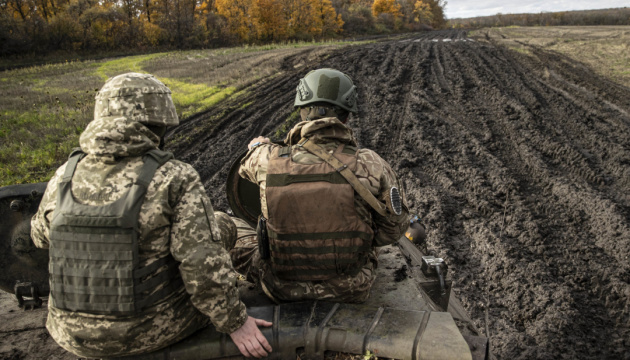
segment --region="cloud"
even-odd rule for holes
[[[498,13],[506,14],[513,13],[532,13],[562,11],[612,8],[627,7],[630,5],[627,0],[600,0],[595,2],[588,0],[552,0],[548,1],[542,0],[527,1],[517,0],[506,0],[502,1],[496,0],[481,1],[459,0],[448,0],[445,13],[448,18],[465,18],[470,17],[494,15]]]

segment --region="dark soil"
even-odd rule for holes
[[[226,210],[225,180],[230,165],[255,135],[273,136],[290,115],[298,79],[311,69],[330,66],[350,74],[360,89],[360,113],[349,122],[361,146],[375,150],[391,164],[405,185],[409,206],[427,225],[429,250],[447,261],[459,296],[477,325],[491,340],[492,351],[498,359],[630,359],[630,89],[596,75],[593,70],[566,57],[531,47],[531,57],[485,41],[471,41],[463,32],[447,31],[347,48],[324,55],[305,52],[284,59],[283,72],[248,89],[246,95],[188,120],[170,135],[177,158],[195,165],[217,209]]]

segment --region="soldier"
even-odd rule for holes
[[[108,357],[127,356],[154,351],[183,339],[212,322],[218,331],[229,333],[244,356],[265,357],[271,348],[257,326],[271,326],[269,322],[249,317],[236,287],[237,273],[233,270],[227,251],[233,247],[236,237],[236,227],[226,214],[213,211],[198,174],[190,165],[173,159],[171,154],[158,149],[168,126],[179,125],[179,120],[168,88],[153,76],[147,74],[129,73],[111,78],[96,96],[95,117],[80,137],[80,150],[73,151],[67,163],[60,167],[50,181],[37,213],[32,220],[32,238],[38,247],[50,249],[50,295],[47,328],[57,343],[70,352],[83,357]]]
[[[285,138],[286,147],[269,143],[269,138],[257,137],[249,143],[249,151],[242,160],[239,175],[259,185],[262,211],[258,226],[258,236],[241,219],[235,219],[239,235],[236,246],[231,252],[234,267],[251,281],[260,282],[265,293],[276,302],[302,300],[325,299],[344,302],[361,302],[366,300],[375,278],[377,259],[375,248],[396,242],[407,228],[409,215],[396,176],[387,162],[370,149],[359,149],[350,129],[345,124],[350,113],[357,113],[357,92],[352,80],[346,75],[334,69],[321,69],[309,72],[299,83],[294,105],[299,108],[302,121],[293,127]]]

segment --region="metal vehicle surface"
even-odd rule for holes
[[[239,289],[251,315],[271,321],[275,325],[262,331],[275,349],[269,358],[280,359],[296,359],[296,351],[302,359],[323,359],[327,351],[357,354],[373,353],[380,358],[413,359],[489,359],[488,339],[478,335],[472,322],[457,299],[453,296],[446,266],[439,258],[424,255],[408,238],[402,237],[398,243],[380,249],[378,275],[368,302],[360,305],[317,301],[275,305],[258,289],[246,282],[239,283]],[[17,185],[0,188],[0,289],[16,294],[19,304],[24,307],[41,305],[41,298],[48,294],[48,251],[35,248],[30,237],[30,219],[35,212],[45,189],[46,183]],[[226,334],[220,334],[210,327],[187,339],[160,351],[133,359],[210,359],[241,358],[237,349]],[[227,180],[227,197],[234,214],[255,226],[260,209],[259,190],[257,186],[239,177],[237,171],[241,156],[233,164]]]

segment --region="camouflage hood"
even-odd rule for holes
[[[86,129],[80,136],[80,148],[86,153],[91,155],[102,156],[124,157],[133,156],[140,156],[149,150],[157,148],[160,140],[158,136],[138,121],[123,117],[104,117],[93,120]]]
[[[297,144],[302,138],[307,137],[312,139],[318,143],[330,142],[331,140],[356,146],[357,143],[353,136],[352,130],[346,126],[338,119],[333,117],[301,122],[295,125],[286,136],[285,143],[289,145]]]

